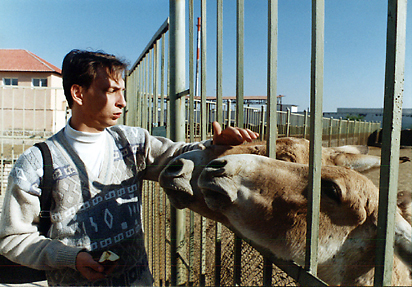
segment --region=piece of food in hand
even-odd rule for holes
[[[104,272],[107,274],[111,273],[117,265],[120,258],[118,255],[111,251],[104,251],[100,257],[99,261],[98,261],[100,264],[104,266]]]

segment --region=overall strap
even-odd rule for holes
[[[45,142],[39,142],[34,145],[39,148],[42,154],[43,160],[43,169],[44,173],[40,185],[42,192],[40,198],[40,205],[41,209],[39,230],[42,235],[46,235],[49,229],[51,224],[50,217],[50,211],[51,207],[52,197],[51,193],[53,185],[53,167],[51,155],[49,148]]]

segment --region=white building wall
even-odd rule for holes
[[[364,116],[362,120],[367,121],[383,122],[383,109],[375,109],[353,108],[338,108],[336,112],[325,112],[323,117],[332,117],[337,119],[340,118],[344,119],[350,116],[359,116],[357,115]],[[412,129],[412,109],[403,109],[402,116],[402,129]]]

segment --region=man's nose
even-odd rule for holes
[[[124,108],[126,105],[125,96],[124,98],[124,93],[125,92],[121,91],[117,94],[120,94],[118,95],[118,99],[116,105],[116,106],[120,108]]]

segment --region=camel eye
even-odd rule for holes
[[[331,181],[327,180],[321,180],[321,193],[327,196],[331,199],[335,201],[336,203],[340,204],[342,203],[341,198],[341,191],[339,186],[335,183]]]

